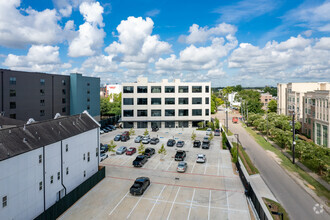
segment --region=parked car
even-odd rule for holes
[[[100,152],[103,153],[107,152],[109,147],[107,144],[103,145],[104,144],[100,144]]]
[[[214,132],[214,136],[220,136],[220,130],[218,129],[217,128]]]
[[[128,150],[127,148],[126,155],[132,155],[136,153],[136,148],[134,147],[130,147]]]
[[[208,135],[207,137],[206,135],[203,139],[203,141],[208,141],[209,139]]]
[[[156,132],[160,129],[157,127],[153,127],[152,130],[154,132]]]
[[[202,144],[202,149],[209,149],[210,147],[210,141],[208,140],[206,141],[205,139]]]
[[[109,130],[105,128],[101,129],[105,132],[103,133],[108,133],[109,131]]]
[[[116,130],[116,126],[112,125],[109,125],[109,126],[112,130]]]
[[[117,135],[114,137],[114,141],[120,141],[121,139],[121,135]]]
[[[133,185],[132,185],[130,189],[130,193],[133,195],[142,195],[146,190],[149,187],[150,183],[150,179],[147,177],[138,177],[135,181]]]
[[[155,144],[159,143],[159,138],[153,138],[150,140],[150,144]]]
[[[108,154],[104,153],[101,153],[100,156],[100,162],[101,162],[107,158],[108,158]]]
[[[126,152],[127,151],[127,147],[123,146],[122,146],[118,148],[116,152],[116,154],[120,154],[120,155]]]
[[[138,155],[135,160],[134,160],[132,164],[133,164],[134,167],[142,167],[148,160],[148,158],[144,155]]]
[[[198,153],[196,162],[199,163],[205,163],[206,161],[206,156],[203,154],[199,154]]]
[[[193,143],[193,147],[195,147],[199,148],[201,145],[201,141],[197,140],[196,139]]]
[[[178,150],[175,155],[175,161],[183,161],[184,160],[186,156],[186,152],[182,150]]]
[[[176,145],[178,147],[182,148],[184,146],[185,142],[183,141],[178,141]]]
[[[140,135],[136,137],[134,141],[136,143],[140,143],[142,140],[143,136]]]
[[[104,134],[105,132],[104,131],[100,129],[100,134]]]
[[[153,148],[146,148],[144,154],[146,156],[149,158],[154,154],[155,154],[155,149]]]
[[[187,165],[188,167],[187,162],[183,161],[182,161],[178,163],[177,172],[185,172],[187,169]]]
[[[234,123],[238,123],[238,117],[232,117],[232,122]]]
[[[144,144],[149,144],[150,142],[150,138],[146,137],[143,137],[142,142]]]
[[[172,147],[176,144],[176,141],[173,139],[169,139],[167,142],[167,146]]]
[[[211,135],[212,131],[212,128],[208,128],[206,131],[206,135]]]
[[[121,134],[124,136],[129,136],[129,134],[130,136],[129,131],[125,131]]]
[[[112,131],[113,129],[109,126],[104,127],[109,130],[107,131]]]

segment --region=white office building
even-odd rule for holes
[[[0,219],[34,219],[98,171],[99,157],[99,124],[86,112],[78,115],[62,117],[56,119],[13,127],[0,130],[0,198],[1,202],[0,209]]]
[[[110,100],[108,101],[113,102],[113,95],[115,94],[119,94],[122,90],[122,86],[117,84],[113,85],[106,85],[106,93],[109,98],[110,96]]]
[[[122,121],[125,128],[148,128],[157,127],[161,128],[188,127],[196,127],[198,122],[211,120],[210,114],[211,102],[211,82],[182,82],[178,79],[175,79],[172,83],[165,79],[160,82],[148,82],[148,78],[138,78],[136,83],[123,83],[122,104]]]

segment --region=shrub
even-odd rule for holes
[[[225,132],[222,132],[222,145],[223,149],[227,149],[226,142],[227,144],[227,140]]]

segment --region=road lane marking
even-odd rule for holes
[[[190,215],[193,202],[195,194],[195,189],[194,189],[191,201],[188,215],[187,219],[189,220],[190,219]]]
[[[172,211],[174,205],[176,200],[181,187],[179,187],[175,197],[171,206],[167,219],[168,220]]]
[[[210,189],[209,193],[210,191],[209,196],[209,201],[208,214],[208,220],[210,220],[210,216],[211,202],[211,192],[212,192]]]
[[[173,160],[171,160],[171,162],[167,168],[166,171],[168,171],[173,162]]]
[[[203,174],[205,175],[207,167],[207,162],[205,165],[204,173]]]
[[[162,193],[166,186],[165,184],[164,186],[157,198],[157,199],[149,213],[146,219],[147,220],[148,220],[152,212],[160,197]]]
[[[118,204],[117,202],[117,204],[109,214],[109,217],[113,212],[121,203],[128,194],[130,192],[127,192],[122,198],[119,202]]]
[[[191,171],[191,173],[192,173],[197,162],[195,162]]]

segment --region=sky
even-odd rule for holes
[[[229,1],[221,0],[180,0],[102,0],[98,1],[92,0],[0,0],[0,68],[7,69],[60,74],[81,73],[87,76],[100,77],[102,85],[136,81],[137,77],[148,77],[150,82],[156,82],[162,79],[180,79],[188,82],[211,81],[212,87],[233,85],[252,86],[274,86],[278,83],[297,82],[319,82],[330,81],[330,0],[309,0],[305,1],[291,0],[233,0]]]

